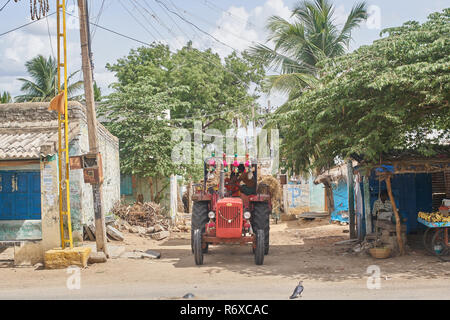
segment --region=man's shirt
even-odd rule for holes
[[[383,203],[381,199],[377,199],[374,203],[372,214],[373,216],[377,216],[379,212],[393,212],[393,209],[390,201],[388,200],[387,200]]]

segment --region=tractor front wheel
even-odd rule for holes
[[[193,233],[193,248],[195,260],[196,265],[202,265],[203,263],[203,259],[202,240],[202,234],[201,229],[195,229]]]
[[[259,229],[256,233],[256,247],[254,250],[255,260],[255,264],[258,265],[262,265],[264,261],[265,245],[265,234],[264,230]]]
[[[191,228],[191,249],[193,254],[194,252],[194,230],[199,229],[200,229],[202,234],[205,232],[205,224],[209,221],[208,214],[208,202],[194,202],[193,211],[192,209]],[[203,253],[207,253],[208,251],[208,244],[205,245],[207,246],[203,249]]]

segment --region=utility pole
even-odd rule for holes
[[[99,154],[99,148],[97,124],[94,97],[92,75],[92,71],[89,53],[88,27],[87,4],[87,0],[78,0],[80,28],[80,37],[82,60],[83,79],[84,83],[87,116],[89,145],[89,152],[92,154]],[[97,252],[104,252],[107,258],[109,256],[107,248],[107,243],[105,221],[103,202],[102,183],[101,181],[97,184],[92,184],[94,207]]]
[[[252,138],[253,144],[253,150],[255,159],[258,159],[257,142],[256,128],[255,113],[255,106],[256,105],[252,104],[252,122],[253,140]]]
[[[85,5],[86,19],[86,30],[88,41],[88,46],[89,58],[91,70],[92,77],[92,81],[94,81],[94,76],[93,69],[94,71],[93,58],[91,46],[91,36],[90,29],[89,16],[89,12],[87,2],[87,0],[86,1]]]

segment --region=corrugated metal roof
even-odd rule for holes
[[[56,121],[50,121],[48,122],[36,122],[31,124],[26,122],[24,123],[19,122],[1,123],[0,126],[0,160],[21,159],[35,159],[47,155],[57,153],[57,144],[58,140],[57,123]],[[69,123],[69,139],[78,133],[78,122]]]

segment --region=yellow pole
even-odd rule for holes
[[[68,123],[68,103],[67,80],[67,45],[66,22],[66,9],[64,0],[57,0],[57,20],[58,56],[57,68],[58,76],[58,93],[61,93],[61,67],[64,68],[64,120],[62,120],[61,113],[58,111],[58,153],[59,175],[59,201],[61,236],[62,248],[64,249],[67,243],[69,243],[70,248],[73,248],[72,227],[71,223],[70,206],[69,158]],[[66,215],[68,237],[66,240],[64,233],[64,215]],[[65,187],[65,193],[66,207],[64,212],[63,203],[63,182]],[[64,61],[61,63],[61,36],[63,40],[63,49]],[[64,148],[62,141],[62,124],[64,124]],[[64,163],[65,167],[64,178],[62,169],[63,163],[62,158],[64,152]],[[61,13],[62,15],[62,32],[61,29]]]

